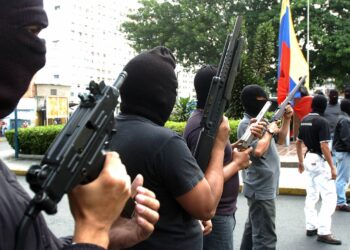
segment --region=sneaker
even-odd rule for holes
[[[317,241],[322,242],[327,244],[340,245],[342,244],[342,242],[334,237],[332,234],[328,234],[330,235],[318,235],[317,240]]]
[[[315,230],[306,230],[306,235],[309,236],[313,236],[317,235],[317,229],[313,229]]]
[[[344,205],[337,205],[336,208],[337,211],[341,211],[350,212],[350,206],[346,204]]]

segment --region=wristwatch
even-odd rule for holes
[[[274,132],[271,128],[267,128],[267,130],[266,131],[273,136],[274,136],[275,133]]]

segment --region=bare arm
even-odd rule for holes
[[[267,132],[265,132],[261,139],[258,141],[254,151],[254,156],[258,158],[259,158],[265,154],[265,153],[268,149],[270,145],[270,142],[273,137],[273,135]],[[277,125],[276,122],[273,122],[268,125],[268,129],[272,129],[276,134],[279,130]]]
[[[208,220],[212,218],[215,214],[217,205],[221,197],[223,188],[224,179],[223,174],[223,170],[224,148],[225,148],[229,133],[229,126],[228,121],[225,116],[219,128],[211,154],[210,163],[209,161],[208,167],[205,173],[205,178],[198,183],[192,190],[176,198],[180,205],[190,214],[195,218],[201,220]]]
[[[304,171],[303,158],[304,160],[302,149],[303,142],[301,140],[297,140],[296,142],[296,146],[298,161],[298,169],[299,173],[302,173]]]
[[[336,179],[337,174],[336,169],[336,168],[333,164],[333,162],[331,154],[328,143],[327,141],[323,141],[325,142],[320,142],[322,152],[325,158],[331,169],[332,179]]]
[[[293,110],[289,104],[286,108],[282,121],[282,123],[281,127],[278,132],[278,139],[277,143],[280,145],[283,145],[285,142],[286,138],[288,135],[289,128],[290,126],[291,118],[293,115]]]

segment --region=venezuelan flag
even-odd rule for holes
[[[278,71],[278,80],[277,95],[278,103],[281,103],[298,82],[300,77],[306,75],[308,76],[306,80],[305,87],[309,88],[309,66],[304,57],[298,43],[293,26],[289,0],[283,0],[282,3],[280,20],[279,39],[279,48]],[[299,98],[301,93],[297,92],[294,98]]]

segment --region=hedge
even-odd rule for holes
[[[44,154],[54,139],[62,129],[64,125],[52,125],[48,126],[40,126],[24,128],[19,128],[18,131],[19,148],[19,152],[23,154],[35,154],[40,155]],[[186,125],[186,122],[178,122],[168,121],[164,126],[170,129],[181,135],[183,134],[184,129]],[[230,141],[234,143],[237,139],[237,128],[240,120],[230,120],[229,122],[231,130],[230,133]],[[7,130],[5,135],[8,141],[12,148],[14,148],[14,130]]]
[[[62,129],[64,125],[50,125],[48,126],[41,126],[22,128],[18,128],[18,132],[19,152],[23,154],[36,154],[41,155],[45,153],[49,146],[53,141],[58,134]],[[7,140],[13,149],[14,147],[14,129],[6,131],[5,135]]]

